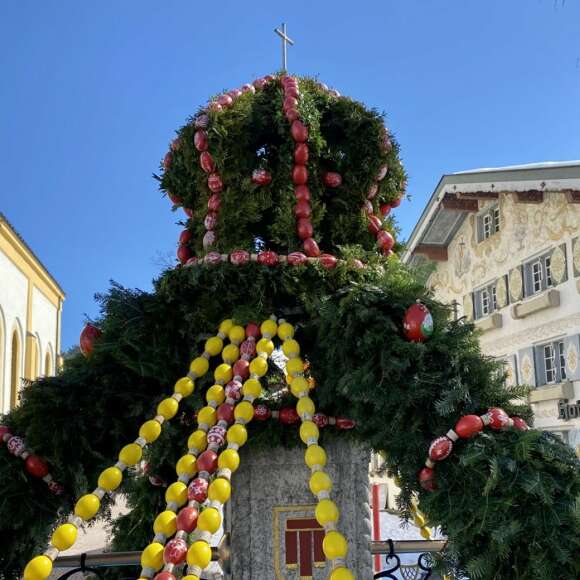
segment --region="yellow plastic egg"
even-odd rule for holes
[[[135,443],[132,443],[127,445],[122,448],[119,454],[119,460],[127,466],[131,466],[137,464],[141,460],[142,456],[142,448]]]
[[[222,451],[218,457],[218,469],[229,469],[233,474],[238,468],[240,463],[240,459],[239,455],[237,451],[233,449],[227,449]]]
[[[339,516],[339,512],[338,508],[335,503],[331,500],[327,499],[322,499],[317,505],[315,509],[315,517],[319,524],[323,526],[328,523],[338,521]]]
[[[214,402],[219,405],[224,402],[225,398],[225,391],[222,385],[214,384],[207,390],[206,394],[206,398],[207,402]]]
[[[231,327],[228,334],[229,338],[232,343],[239,344],[245,339],[246,335],[244,327],[237,325]]]
[[[187,575],[182,577],[182,580],[200,580],[200,577],[197,575],[193,575],[189,574]]]
[[[285,322],[280,324],[277,330],[278,337],[283,341],[290,339],[294,336],[295,328],[289,323]]]
[[[204,431],[200,430],[196,430],[189,436],[187,444],[189,449],[193,447],[201,451],[205,450],[207,446],[207,435]]]
[[[319,436],[319,430],[315,423],[311,421],[303,421],[300,427],[300,437],[302,441],[306,444],[308,444],[309,440],[314,439],[318,440]]]
[[[256,353],[266,353],[269,357],[275,349],[274,344],[272,340],[266,338],[262,338],[257,342],[256,347]]]
[[[432,530],[430,528],[426,527],[421,527],[420,531],[420,535],[425,539],[427,540],[431,539]]]
[[[309,486],[312,493],[316,495],[322,491],[331,491],[333,485],[331,480],[327,473],[318,471],[320,472],[314,472],[311,477],[309,482]]]
[[[221,382],[225,384],[226,383],[232,380],[233,374],[232,367],[228,364],[223,363],[216,368],[214,372],[214,377],[217,382]]]
[[[194,373],[197,377],[201,377],[206,374],[209,368],[209,363],[207,359],[203,357],[197,357],[191,362],[190,367],[190,372]]]
[[[123,476],[122,472],[118,467],[112,466],[102,471],[98,479],[98,486],[103,489],[109,492],[114,490],[118,488],[122,481]]]
[[[190,547],[187,554],[187,562],[189,566],[197,566],[203,570],[208,566],[211,561],[212,553],[211,548],[208,543],[201,541],[194,541]]]
[[[142,424],[139,431],[139,436],[143,438],[148,443],[152,443],[160,436],[162,429],[161,425],[158,421],[154,420],[149,420]]]
[[[348,569],[344,567],[339,567],[334,570],[329,577],[329,580],[355,580],[355,577],[352,572]]]
[[[153,542],[146,547],[143,551],[141,555],[141,566],[143,567],[152,568],[156,571],[162,567],[163,563],[163,556],[164,546],[157,542]]]
[[[205,352],[209,353],[211,356],[215,356],[219,354],[222,350],[223,346],[223,342],[221,338],[217,336],[215,336],[208,339],[205,344],[204,348]]]
[[[301,393],[308,393],[310,389],[308,382],[304,377],[297,377],[291,379],[290,384],[290,389],[293,395],[300,398]]]
[[[243,401],[236,405],[234,411],[234,415],[235,419],[244,419],[247,423],[251,421],[254,415],[254,407],[249,401]]]
[[[198,423],[200,424],[204,423],[210,426],[210,427],[215,425],[217,421],[217,415],[216,411],[213,407],[207,406],[201,409],[198,413],[197,418]]]
[[[327,459],[326,453],[323,448],[318,445],[312,445],[308,447],[305,453],[305,461],[307,465],[311,468],[318,464],[323,467],[326,465]]]
[[[224,504],[229,500],[231,493],[231,486],[229,482],[224,478],[218,477],[211,483],[208,489],[208,495],[209,499],[213,501],[217,501]]]
[[[270,338],[276,335],[278,327],[277,323],[274,321],[269,319],[264,321],[261,325],[260,329],[263,336],[267,338]]]
[[[169,420],[175,416],[179,408],[179,403],[175,399],[171,398],[166,398],[159,403],[157,407],[157,414],[163,416],[167,420]]]
[[[223,321],[222,321],[219,326],[219,332],[227,336],[231,329],[234,325],[234,323],[232,319],[227,319]]]
[[[300,347],[298,342],[294,339],[290,339],[285,341],[282,345],[282,349],[284,354],[289,358],[294,358],[300,354]]]
[[[251,378],[246,380],[243,386],[242,392],[246,396],[251,396],[256,398],[261,396],[262,390],[261,383],[257,379]]]
[[[413,519],[414,523],[417,527],[421,528],[426,525],[425,518],[420,514],[416,514]]]
[[[224,348],[222,353],[222,357],[225,363],[232,364],[239,358],[239,347],[234,344],[229,344]]]
[[[325,536],[323,543],[323,551],[327,559],[331,560],[337,558],[345,558],[348,552],[348,545],[344,536],[340,533],[336,531],[330,531]]]
[[[220,514],[218,510],[214,508],[207,508],[202,511],[198,518],[197,525],[197,529],[201,531],[206,531],[212,533],[217,532],[221,524],[222,519]]]
[[[42,555],[36,557],[29,561],[25,568],[23,576],[25,580],[44,580],[49,577],[52,571],[52,561],[46,556]]]
[[[174,388],[174,392],[180,394],[184,397],[187,397],[193,393],[195,385],[192,379],[188,377],[182,377],[175,382]]]
[[[187,486],[182,482],[177,481],[171,484],[167,489],[165,494],[165,498],[167,503],[173,502],[180,506],[184,505],[187,501]]]
[[[92,494],[86,494],[80,498],[77,502],[75,506],[74,513],[81,518],[86,521],[90,519],[95,516],[98,511],[100,507],[100,500],[96,495]]]
[[[227,439],[228,443],[234,443],[241,447],[246,443],[248,437],[246,427],[240,424],[234,424],[228,429],[227,434]]]
[[[64,551],[72,547],[76,540],[78,531],[76,526],[70,523],[66,523],[59,526],[52,535],[50,543],[60,551]]]
[[[163,534],[167,537],[170,537],[175,534],[176,530],[176,523],[177,517],[175,512],[169,510],[165,510],[158,515],[155,520],[153,525],[153,529],[155,534]]]
[[[196,460],[195,456],[190,454],[186,454],[179,459],[176,465],[176,471],[178,475],[187,475],[191,477],[197,472],[197,467]]]
[[[300,357],[296,357],[287,361],[286,365],[286,369],[289,375],[293,375],[304,372],[304,362]]]
[[[315,412],[315,406],[313,401],[308,397],[303,397],[298,400],[296,406],[296,410],[299,416],[306,414],[313,415]]]
[[[251,361],[249,369],[251,374],[256,374],[259,378],[265,375],[268,369],[268,365],[266,360],[262,357],[258,357]]]

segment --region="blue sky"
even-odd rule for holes
[[[178,231],[176,218],[151,178],[176,128],[212,94],[235,87],[280,68],[280,45],[272,30],[284,20],[297,44],[288,52],[291,73],[317,75],[331,87],[388,113],[388,125],[401,143],[413,201],[403,203],[396,214],[407,236],[441,175],[470,168],[552,160],[567,160],[580,158],[580,2],[576,0],[458,0],[308,1],[197,2],[181,0],[17,1],[0,4],[0,170],[4,180],[0,192],[0,207],[67,292],[63,320],[63,348],[75,345],[86,315],[95,315],[94,293],[105,290],[111,278],[125,285],[147,289],[164,264],[173,259]]]

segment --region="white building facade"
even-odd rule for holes
[[[403,260],[412,265],[431,262],[433,268],[427,281],[438,299],[453,305],[457,315],[473,320],[480,331],[480,344],[484,353],[505,361],[509,384],[525,384],[531,386],[530,401],[535,414],[535,427],[557,433],[580,454],[580,161],[479,170],[443,176],[412,233]]]
[[[64,292],[4,216],[0,212],[0,413],[5,413],[17,404],[23,378],[32,380],[40,376],[55,374],[59,365],[60,347],[61,316]]]

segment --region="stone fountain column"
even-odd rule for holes
[[[316,499],[311,493],[308,486],[310,471],[304,462],[304,446],[291,449],[252,450],[251,445],[242,449],[240,469],[232,477],[232,495],[228,526],[231,533],[231,580],[297,580],[308,578],[315,580],[327,579],[330,571],[322,552],[323,531],[314,518]],[[341,515],[338,528],[349,541],[348,565],[358,579],[365,580],[373,578],[372,559],[370,551],[371,531],[371,514],[369,502],[369,464],[370,452],[351,442],[335,441],[323,445],[328,455],[327,471],[334,485],[331,497],[338,505]]]

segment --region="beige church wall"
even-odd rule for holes
[[[50,374],[54,374],[55,370],[55,348],[57,328],[57,323],[58,309],[34,286],[32,294],[32,321],[31,325],[32,333],[35,334],[39,342],[40,358],[40,374],[44,376],[46,354],[50,352],[51,365]]]
[[[24,376],[24,346],[25,342],[24,331],[26,326],[28,282],[26,277],[8,258],[0,249],[0,306],[4,323],[3,344],[0,348],[3,356],[1,367],[2,371],[0,378],[0,412],[8,412],[10,405],[11,352],[12,336],[15,329],[18,333],[21,353],[19,359],[20,363],[19,376]]]

